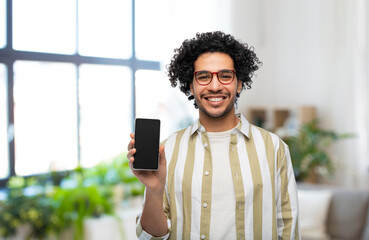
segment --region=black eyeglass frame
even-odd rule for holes
[[[232,83],[235,77],[236,73],[236,71],[231,69],[222,69],[217,72],[214,72],[203,70],[198,71],[194,72],[194,77],[196,81],[199,85],[204,86],[208,85],[212,82],[213,78],[213,75],[216,74],[217,76],[218,81],[223,85],[228,85]],[[196,76],[198,72],[207,72],[211,74],[211,79],[207,84],[203,84],[199,82]],[[231,71],[233,73],[233,77],[231,81],[227,83],[222,82],[219,77],[219,73],[223,71]]]

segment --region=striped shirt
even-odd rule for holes
[[[235,198],[235,213],[232,213],[235,217],[237,239],[300,239],[300,235],[298,219],[298,203],[296,186],[288,146],[276,135],[249,123],[243,116],[239,114],[240,124],[232,132],[229,145],[229,157],[232,175]],[[167,162],[167,177],[164,200],[164,211],[167,218],[169,231],[166,236],[154,238],[143,230],[138,219],[136,232],[139,239],[209,239],[212,199],[212,162],[209,138],[203,126],[197,121],[192,125],[175,133],[164,142]]]

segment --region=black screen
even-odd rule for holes
[[[133,165],[133,169],[146,170],[158,170],[159,151],[160,131],[160,120],[156,119],[149,119],[137,118],[135,122],[135,144],[136,152],[134,157],[135,159]]]

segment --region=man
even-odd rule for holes
[[[137,221],[137,234],[140,239],[150,239],[154,237],[160,239],[300,239],[296,186],[288,148],[286,144],[273,134],[250,124],[242,115],[235,112],[235,105],[241,91],[245,88],[250,88],[253,74],[261,65],[252,48],[235,40],[233,36],[218,32],[199,33],[195,38],[184,41],[181,47],[176,52],[168,68],[168,73],[173,88],[179,84],[181,91],[194,100],[195,107],[199,109],[199,120],[187,128],[174,133],[159,147],[159,171],[132,171],[146,187],[143,210]],[[131,166],[134,160],[134,135],[131,133],[131,140],[128,146],[128,156]]]

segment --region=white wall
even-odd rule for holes
[[[302,105],[313,105],[317,107],[320,120],[323,127],[334,130],[340,133],[349,132],[355,132],[359,136],[354,140],[345,140],[332,147],[331,152],[338,165],[337,175],[334,181],[338,183],[351,186],[368,184],[361,180],[363,176],[369,179],[368,174],[369,161],[368,144],[369,120],[363,120],[358,116],[369,116],[369,111],[364,113],[365,106],[369,109],[369,103],[361,104],[358,108],[358,90],[360,86],[357,81],[360,76],[357,68],[361,60],[359,55],[362,50],[359,46],[360,29],[367,27],[360,22],[358,18],[360,8],[359,4],[367,0],[233,0],[197,1],[193,0],[160,0],[169,4],[168,9],[170,13],[166,25],[169,35],[160,39],[167,42],[167,50],[163,52],[164,65],[168,63],[173,53],[173,49],[179,47],[184,39],[194,37],[196,32],[220,30],[233,34],[237,38],[255,47],[255,52],[263,63],[258,72],[251,90],[244,91],[238,103],[238,111],[245,113],[248,106],[285,107],[295,108]],[[367,96],[363,87],[361,101]],[[367,81],[367,75],[362,80]],[[363,68],[367,69],[367,63]]]
[[[299,0],[282,0],[278,1],[258,0],[232,0],[232,32],[236,37],[253,46],[263,65],[255,79],[252,89],[244,92],[239,102],[239,112],[246,111],[248,106],[281,106],[294,108],[301,105],[315,105],[318,109],[318,113],[322,126],[340,132],[357,132],[355,115],[355,88],[356,68],[358,56],[359,29],[358,18],[358,1],[347,1],[327,0],[323,1]],[[368,170],[363,170],[363,166],[368,166],[368,160],[359,159],[357,153],[357,140],[346,140],[335,145],[331,150],[333,157],[338,162],[338,169],[335,181],[340,184],[350,185],[365,184],[360,180],[362,175],[368,175]],[[362,164],[365,160],[366,164]]]

